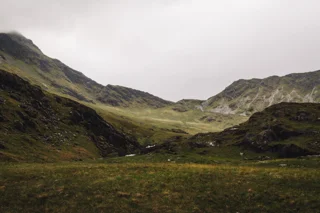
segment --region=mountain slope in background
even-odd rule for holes
[[[103,86],[92,80],[81,73],[67,66],[58,60],[50,58],[43,54],[39,48],[30,40],[17,33],[0,33],[0,68],[17,74],[28,79],[32,82],[51,92],[69,97],[86,102],[107,104],[113,106],[128,107],[132,106],[137,107],[145,107],[160,108],[171,105],[173,110],[182,112],[193,109],[225,114],[239,114],[247,116],[264,109],[269,106],[282,102],[320,102],[320,71],[305,73],[292,74],[281,77],[273,76],[263,79],[239,80],[233,83],[220,93],[201,103],[197,100],[181,100],[175,104],[152,95],[148,93],[124,87],[111,85]]]
[[[227,114],[236,114],[249,115],[262,110],[269,106],[282,102],[313,102],[320,103],[320,71],[316,71],[314,72],[291,74],[281,77],[273,76],[263,79],[239,80],[233,83],[220,93],[217,95],[210,98],[202,104],[205,109],[215,112]]]
[[[140,146],[137,142],[118,132],[111,125],[106,122],[93,110],[83,105],[71,100],[44,92],[37,86],[32,86],[26,81],[15,75],[0,69],[0,160],[36,161],[74,160],[78,159],[103,157],[111,155],[124,155],[135,151],[139,151]]]
[[[312,103],[280,103],[267,108],[261,112],[258,112],[252,115],[247,122],[241,124],[225,130],[219,133],[197,134],[190,139],[190,146],[211,146],[215,147],[220,146],[237,146],[257,152],[271,152],[275,153],[281,157],[295,157],[312,154],[320,154],[320,104]]]
[[[30,80],[30,81],[39,85],[46,90],[82,101],[89,102],[100,102],[107,105],[126,107],[131,105],[136,106],[150,107],[157,108],[167,106],[171,103],[148,93],[124,87],[108,85],[106,86],[101,85],[87,77],[81,73],[67,66],[58,60],[56,59],[52,59],[43,54],[39,48],[30,40],[17,33],[0,33],[0,68],[17,74]]]

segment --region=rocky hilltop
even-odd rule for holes
[[[314,72],[292,74],[281,77],[273,76],[263,79],[239,80],[233,83],[220,93],[217,95],[210,98],[202,104],[205,109],[215,112],[226,114],[235,114],[250,115],[255,112],[260,111],[274,104],[285,102],[311,102],[320,103],[320,71],[316,71]]]
[[[254,113],[247,122],[241,124],[225,130],[219,133],[204,133],[193,136],[190,140],[190,145],[194,147],[208,147],[231,146],[239,146],[244,150],[249,149],[258,152],[267,153],[265,152],[274,153],[280,157],[295,157],[307,155],[320,154],[320,104],[312,103],[280,103],[267,108],[261,112]]]
[[[32,85],[16,75],[0,70],[0,160],[33,161],[68,160],[79,160],[85,158],[94,158],[103,157],[111,155],[123,155],[135,152],[139,152],[140,146],[136,141],[117,131],[108,123],[103,120],[94,110],[74,101],[44,92],[40,87]]]
[[[9,72],[15,73],[29,80],[33,83],[38,85],[45,90],[59,94],[81,101],[94,103],[98,102],[109,105],[115,106],[126,107],[130,106],[160,108],[171,104],[171,102],[159,98],[148,93],[120,86],[114,86],[110,85],[104,86],[87,77],[82,73],[71,68],[56,59],[53,59],[43,54],[39,48],[30,40],[19,34],[15,33],[0,33],[0,68]]]

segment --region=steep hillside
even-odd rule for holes
[[[313,154],[320,154],[320,104],[312,103],[280,103],[267,108],[264,111],[253,114],[247,122],[227,129],[219,133],[201,134],[197,134],[190,139],[190,145],[194,147],[213,147],[234,146],[238,146],[244,149],[253,150],[257,152],[272,152],[281,157],[295,157]]]
[[[210,98],[203,103],[204,109],[226,114],[238,114],[249,115],[255,112],[260,111],[271,105],[283,102],[320,102],[320,71],[316,71],[314,72],[292,74],[281,77],[273,76],[263,79],[239,80],[233,83],[220,93],[217,95]]]
[[[17,33],[0,33],[0,68],[26,78],[32,82],[51,92],[56,93],[82,101],[89,102],[100,102],[108,105],[125,107],[133,105],[139,107],[139,106],[156,108],[165,106],[171,104],[171,102],[163,100],[148,93],[132,89],[119,86],[103,86],[92,80],[81,73],[67,66],[58,60],[50,58],[43,54],[39,48],[30,40]]]
[[[42,161],[69,160],[101,157],[112,155],[124,155],[135,151],[139,151],[140,146],[137,142],[118,132],[111,125],[107,123],[93,110],[74,101],[44,92],[38,86],[33,86],[26,81],[15,75],[2,70],[0,70],[0,161],[6,160],[29,161]]]
[[[97,96],[97,100],[103,103],[105,103],[114,106],[142,106],[156,108],[160,108],[171,104],[171,102],[162,99],[152,95],[146,92],[141,91],[125,87],[112,85],[108,85],[102,89]]]

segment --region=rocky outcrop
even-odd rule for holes
[[[189,139],[192,146],[200,146],[209,147],[209,141],[213,144],[224,146],[239,146],[246,149],[250,149],[259,152],[275,152],[281,157],[295,157],[316,154],[320,154],[320,120],[318,119],[320,116],[320,104],[304,103],[281,103],[269,107],[262,112],[258,112],[252,115],[247,122],[231,128],[229,128],[219,133],[208,133],[198,134]]]

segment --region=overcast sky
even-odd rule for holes
[[[125,0],[0,0],[0,31],[16,30],[29,38],[47,55],[60,60],[71,67],[82,72],[89,77],[102,84],[121,85],[145,91],[169,100],[175,101],[184,98],[205,99],[218,93],[235,80],[266,77],[272,75],[282,75],[295,72],[305,72],[320,69],[320,0],[314,0]]]

